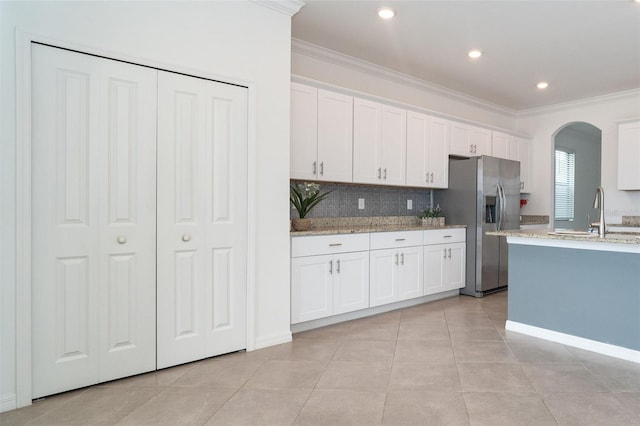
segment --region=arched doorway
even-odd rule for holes
[[[591,222],[597,221],[598,213],[593,207],[595,190],[601,181],[601,130],[589,123],[583,122],[574,122],[561,127],[554,136],[554,157],[552,182],[554,182],[552,198],[554,229],[571,229],[586,230]]]

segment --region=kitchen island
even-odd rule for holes
[[[521,333],[640,363],[640,236],[608,234],[604,239],[592,234],[570,231],[533,230],[529,231],[503,231],[490,233],[494,235],[506,236],[509,248],[509,268],[508,319],[505,326],[507,330]]]

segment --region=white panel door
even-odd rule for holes
[[[334,261],[332,255],[321,255],[295,258],[291,259],[291,324],[327,317],[333,314],[333,283]]]
[[[447,254],[446,269],[446,283],[445,287],[448,289],[455,289],[465,287],[466,283],[466,243],[455,243],[446,245]]]
[[[291,146],[290,173],[291,179],[314,180],[317,178],[318,167],[317,160],[318,151],[317,147],[318,139],[318,89],[313,87],[297,83],[291,83],[291,105],[290,142]]]
[[[352,182],[353,134],[353,97],[324,90],[318,88],[317,124],[318,160],[317,169],[317,179],[326,181],[339,182]]]
[[[443,245],[429,245],[424,247],[424,294],[427,295],[445,291],[445,266],[447,259],[447,252]]]
[[[448,188],[448,174],[449,160],[448,156],[449,140],[449,122],[444,119],[433,117],[429,117],[429,130],[428,170],[430,174],[430,187],[437,188]]]
[[[367,183],[382,184],[382,168],[379,162],[380,157],[381,119],[381,104],[363,99],[354,98],[353,102],[353,181],[357,183]]]
[[[483,128],[475,127],[470,127],[469,132],[469,141],[472,147],[473,152],[473,156],[491,155],[491,131]]]
[[[398,275],[397,270],[399,263],[399,252],[395,249],[384,249],[382,250],[374,250],[370,251],[370,307],[373,307],[390,303],[397,301],[398,291]]]
[[[406,184],[409,186],[430,187],[430,173],[428,160],[429,154],[429,117],[423,114],[411,111],[407,111],[407,118],[406,145]]]
[[[33,398],[155,369],[155,147],[156,71],[45,46],[33,45],[32,56],[32,204]]]
[[[334,286],[333,293],[334,297],[333,306],[333,315],[363,309],[369,307],[369,252],[355,252],[336,255],[334,274]]]
[[[381,183],[389,185],[405,185],[406,155],[406,110],[385,105],[382,105],[381,120],[381,137],[380,164],[382,168],[382,179]]]
[[[509,136],[503,133],[494,131],[491,134],[491,156],[504,159],[509,159]]]
[[[158,369],[244,348],[246,344],[246,313],[247,167],[247,106],[246,89],[173,73],[160,72],[158,78],[158,276],[158,354]]]
[[[423,251],[422,247],[407,247],[400,249],[400,264],[398,270],[398,300],[404,300],[413,298],[423,296],[424,292],[423,273]]]
[[[470,140],[470,130],[468,126],[464,124],[456,122],[451,122],[450,129],[450,147],[449,151],[451,155],[467,157],[474,155]]]

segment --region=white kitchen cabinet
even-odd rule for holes
[[[499,132],[493,131],[492,134],[492,151],[491,156],[504,159],[509,159],[509,135]]]
[[[390,185],[405,185],[406,145],[406,110],[363,99],[354,98],[353,103],[353,181],[357,183],[364,183]]]
[[[485,155],[491,155],[491,131],[478,127],[456,122],[451,122],[450,139],[450,147],[449,154],[456,156],[469,157]]]
[[[449,122],[444,119],[429,116],[417,112],[407,111],[407,127],[406,138],[407,142],[406,163],[406,184],[410,186],[436,188],[448,188],[448,155],[449,133]]]
[[[618,190],[640,190],[640,169],[637,164],[640,164],[640,120],[629,121],[618,125]]]
[[[371,235],[370,268],[370,306],[373,307],[421,296],[424,294],[423,287],[422,240],[422,231],[406,231],[402,232],[376,233]]]
[[[465,286],[466,252],[466,231],[463,227],[458,229],[453,229],[425,231],[424,262],[424,294],[428,295],[450,290],[461,288]]]
[[[292,239],[291,287],[291,318],[292,324],[313,320],[369,307],[369,269],[368,234],[338,235],[298,237]],[[361,251],[349,252],[353,248]],[[328,254],[316,254],[323,251]]]
[[[532,163],[531,144],[529,140],[518,138],[519,155],[520,167],[520,178],[521,182],[520,193],[527,193],[531,192],[532,170]]]
[[[353,116],[353,97],[297,83],[291,83],[291,170],[290,175],[292,179],[344,182],[352,182],[352,148]]]

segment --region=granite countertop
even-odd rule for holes
[[[549,216],[547,215],[521,215],[520,218],[520,225],[530,225],[545,224],[549,224]]]
[[[292,237],[301,236],[343,234],[378,232],[413,231],[458,228],[466,228],[466,225],[447,225],[440,227],[429,227],[423,226],[421,220],[416,217],[390,216],[392,217],[354,217],[332,218],[324,218],[312,219],[312,229],[308,231],[297,231],[293,230],[289,233]]]
[[[640,245],[640,234],[620,234],[610,233],[606,234],[605,238],[599,238],[597,234],[591,234],[586,232],[566,230],[557,230],[553,231],[549,230],[515,230],[511,231],[507,231],[487,232],[487,235],[493,235],[511,237],[557,240],[578,241],[593,243],[607,243]]]

